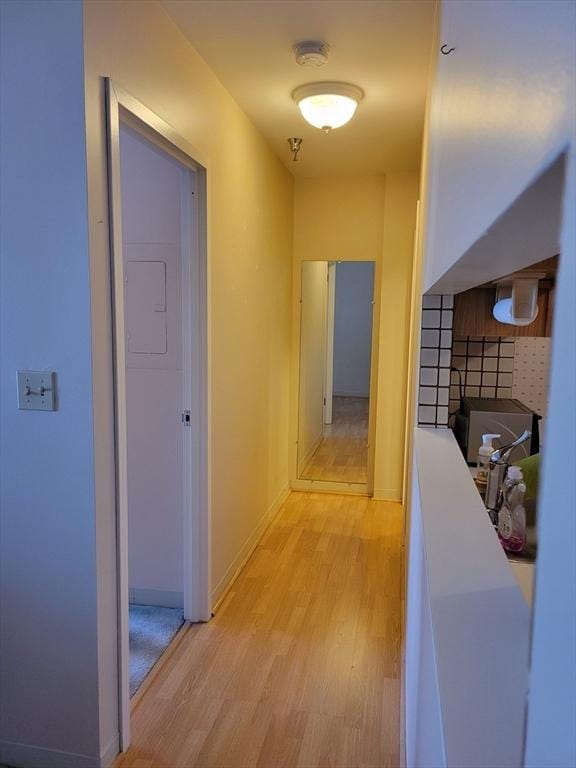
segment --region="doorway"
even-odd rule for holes
[[[194,152],[171,128],[135,99],[107,81],[108,123],[115,363],[118,587],[119,693],[122,750],[130,744],[130,699],[185,622],[209,620],[210,612],[208,493],[208,281],[206,251],[206,171],[193,157]]]
[[[374,273],[374,262],[337,262],[311,261],[302,263],[299,403],[298,426],[298,479],[304,481],[352,484],[358,491],[368,487],[369,422],[371,378]]]
[[[195,174],[125,123],[120,125],[120,151],[122,206],[122,244],[124,275],[125,372],[127,429],[130,694],[134,694],[184,622],[183,601],[183,554],[184,484],[189,469],[184,463],[183,415],[184,411],[183,306],[190,299],[182,281],[184,249],[182,233],[189,229],[190,207],[183,204],[188,191],[195,188]]]

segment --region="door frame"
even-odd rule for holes
[[[335,313],[335,302],[336,262],[329,262],[327,269],[327,299],[326,322],[325,357],[324,396],[324,425],[330,425],[333,421],[333,390],[334,368],[334,335]]]
[[[183,410],[190,410],[191,429],[183,428],[184,461],[191,469],[184,472],[183,582],[184,614],[187,621],[208,621],[211,615],[210,434],[211,412],[210,396],[209,299],[209,275],[207,251],[207,164],[202,162],[201,155],[160,118],[140,102],[107,78],[105,84],[106,102],[111,278],[112,340],[113,353],[116,493],[116,531],[119,724],[121,750],[125,751],[130,743],[129,642],[128,521],[126,386],[126,359],[124,325],[124,271],[122,241],[120,166],[120,124],[126,124],[193,172],[184,176],[190,183],[194,174],[197,187],[181,197],[190,201],[182,221],[192,224],[182,249],[183,327]]]

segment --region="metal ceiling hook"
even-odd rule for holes
[[[448,55],[454,51],[456,47],[452,47],[447,50],[444,50],[447,48],[447,44],[443,44],[440,49],[442,54],[444,55]]]

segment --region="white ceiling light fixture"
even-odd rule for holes
[[[296,88],[291,96],[297,103],[301,113],[307,122],[327,133],[348,123],[354,115],[357,107],[364,95],[363,90],[354,85],[340,82],[319,82],[304,85]]]

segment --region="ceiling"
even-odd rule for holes
[[[297,176],[351,175],[413,169],[419,166],[425,96],[435,4],[433,0],[162,0],[167,12],[265,137],[289,170]],[[340,80],[359,85],[366,93],[351,123],[327,135],[305,123],[290,95],[297,85],[318,80]],[[295,61],[291,46],[298,42],[311,39],[327,42],[331,47],[328,63],[320,68],[301,67]],[[303,143],[298,162],[292,162],[287,141],[288,137],[303,137]]]

